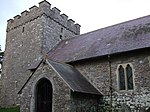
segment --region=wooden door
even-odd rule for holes
[[[36,90],[37,88],[36,93],[36,112],[52,112],[52,97],[53,91],[52,86],[49,80],[48,80],[44,78],[45,79],[41,79],[38,83],[37,86]]]

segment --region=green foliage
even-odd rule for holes
[[[11,108],[0,108],[0,112],[20,112],[20,108],[18,107],[15,107]]]

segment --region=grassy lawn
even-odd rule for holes
[[[0,112],[20,112],[20,111],[19,107],[15,107],[11,108],[0,108]]]

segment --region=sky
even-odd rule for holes
[[[50,7],[56,7],[61,10],[61,13],[64,13],[70,17],[68,18],[75,20],[75,22],[80,24],[81,26],[81,34],[95,30],[109,26],[116,24],[134,19],[145,16],[150,15],[150,0],[46,0],[50,2],[52,6]],[[3,52],[5,48],[6,34],[7,20],[10,19],[19,14],[25,10],[27,10],[34,5],[38,6],[38,3],[42,1],[43,0],[0,0],[0,44]]]

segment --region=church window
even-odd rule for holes
[[[118,70],[118,86],[119,90],[133,90],[134,89],[133,74],[133,69],[131,65],[129,64],[123,64],[119,65],[117,72]]]
[[[128,90],[132,90],[133,88],[133,75],[131,66],[128,64],[126,68],[127,82],[127,84]]]
[[[122,65],[120,65],[119,70],[119,89],[121,90],[125,90],[125,80],[124,67],[123,69]]]

